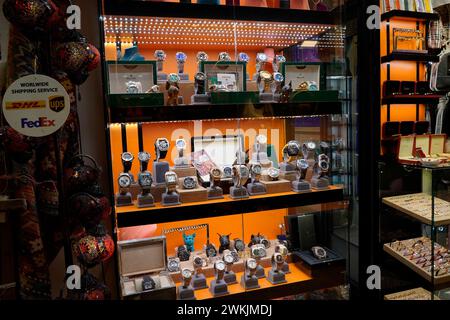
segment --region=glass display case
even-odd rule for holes
[[[151,1],[104,1],[101,21],[104,33],[105,72],[106,90],[108,144],[111,180],[114,191],[114,217],[119,262],[118,287],[123,299],[208,299],[222,297],[237,299],[275,299],[348,284],[347,265],[349,261],[348,238],[354,212],[350,210],[353,195],[351,80],[346,63],[344,42],[345,34],[339,11],[321,1],[315,3],[317,11],[308,10],[309,1],[289,1],[300,10],[287,10],[286,1],[269,1],[260,8],[245,8],[261,1],[234,1],[232,6],[216,5],[214,1],[171,3]]]

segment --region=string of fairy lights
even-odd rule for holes
[[[194,45],[217,46],[232,46],[259,47],[271,47],[282,48],[294,45],[306,40],[317,41],[317,46],[324,48],[344,48],[345,28],[329,25],[269,22],[240,21],[180,18],[172,18],[104,16],[103,20],[105,33],[105,40],[107,44],[121,43],[125,44],[130,43],[148,45],[178,45],[185,46]]]

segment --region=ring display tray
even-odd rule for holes
[[[414,218],[423,223],[430,225],[432,224],[432,196],[425,193],[419,193],[417,194],[413,194],[398,196],[383,198],[382,200],[383,204],[402,212]],[[448,202],[436,197],[434,199],[434,224],[438,226],[450,225],[450,202]]]
[[[391,294],[386,295],[384,296],[384,300],[400,301],[405,300],[419,300],[423,301],[428,300],[432,300],[432,295],[429,291],[422,288],[416,288],[414,289],[408,290]],[[440,300],[439,297],[435,296],[434,295],[433,300]]]

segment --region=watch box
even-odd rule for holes
[[[416,135],[415,137],[415,141],[414,150],[421,149],[423,152],[426,158],[430,157],[430,146],[431,136],[429,135]]]
[[[429,122],[427,121],[417,121],[415,124],[414,129],[414,133],[418,135],[422,135],[428,133],[429,126]]]
[[[394,121],[391,121],[383,123],[382,130],[382,135],[383,139],[386,139],[391,138],[396,135],[400,134],[400,122]]]
[[[429,82],[425,81],[419,81],[417,82],[416,83],[416,91],[415,89],[416,94],[421,95],[426,95],[431,93],[430,85]]]
[[[300,84],[306,81],[314,81],[317,85],[319,90],[324,90],[326,86],[326,78],[324,74],[324,69],[321,63],[306,63],[290,62],[286,62],[281,65],[281,72],[283,75],[285,80],[284,83],[287,84],[292,83],[292,87],[294,91],[298,88]]]
[[[400,124],[400,134],[403,136],[410,135],[414,134],[415,122],[413,121],[402,121]]]
[[[400,86],[401,81],[388,80],[390,81],[385,81],[383,84],[383,96],[385,97],[390,96],[397,95],[401,93]]]
[[[206,92],[211,92],[210,88],[215,85],[220,87],[222,85],[226,92],[242,92],[246,91],[246,63],[242,62],[230,61],[202,61],[200,65],[200,69],[206,76]]]
[[[176,286],[166,269],[166,236],[159,237],[126,241],[120,241],[117,243],[119,263],[119,270],[121,289],[121,295],[123,299],[138,300],[171,300],[176,299]],[[142,287],[143,278],[149,275],[156,285],[155,289],[144,291]]]
[[[129,107],[147,105],[164,105],[164,95],[162,92],[154,93],[147,93],[153,86],[157,84],[157,76],[156,61],[107,61],[108,98],[111,107]]]
[[[444,134],[434,134],[430,136],[430,155],[433,157],[446,157],[442,155],[445,154],[445,146],[447,138],[448,137]]]
[[[189,203],[207,201],[208,199],[208,194],[207,189],[206,189],[199,184],[197,177],[195,177],[195,180],[197,184],[197,187],[193,189],[184,189],[183,182],[184,180],[184,176],[183,178],[179,178],[177,192],[179,193],[180,197],[180,202],[183,203]]]
[[[400,91],[402,95],[411,95],[415,94],[416,89],[415,85],[417,84],[413,81],[402,81],[400,87]]]
[[[413,165],[420,163],[413,155],[414,151],[415,143],[415,136],[413,135],[410,135],[406,136],[400,136],[399,139],[397,155],[398,162],[402,164],[406,164]]]

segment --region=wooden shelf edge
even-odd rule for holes
[[[438,20],[439,18],[439,14],[434,13],[418,12],[414,11],[398,10],[392,10],[381,14],[381,21],[386,21],[391,19],[395,19],[404,20],[404,19],[420,21],[425,21]]]

